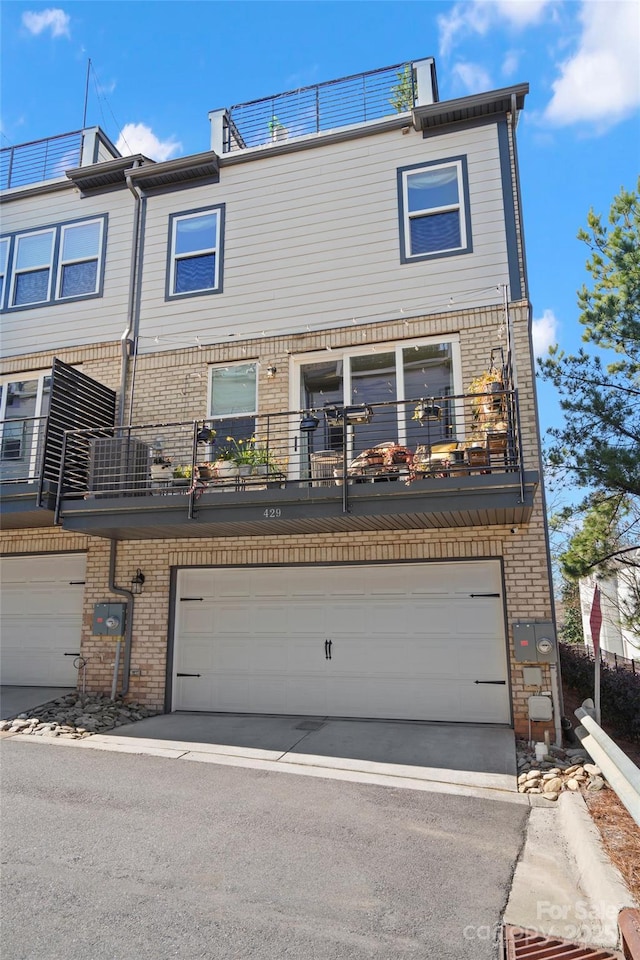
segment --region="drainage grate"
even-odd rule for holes
[[[531,931],[517,927],[505,925],[504,930],[504,943],[505,949],[504,960],[623,960],[621,953],[614,953],[604,948],[593,947],[553,937],[543,936]]]
[[[304,721],[297,725],[296,725],[295,729],[307,731],[316,731],[324,727],[326,723],[319,721],[314,721],[310,720],[308,721]]]

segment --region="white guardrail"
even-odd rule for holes
[[[617,794],[635,821],[640,827],[640,770],[602,729],[593,717],[593,701],[585,700],[582,706],[573,711],[582,724],[576,729],[576,733],[585,749],[600,768],[611,787]]]

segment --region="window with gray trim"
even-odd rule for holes
[[[4,293],[6,286],[7,271],[8,267],[9,244],[10,242],[8,238],[0,239],[0,307],[4,301]]]
[[[466,252],[470,251],[470,231],[468,219],[468,207],[466,173],[464,158],[410,167],[398,170],[402,262],[406,261]]]
[[[167,298],[180,297],[221,291],[221,247],[223,206],[170,214],[169,233],[169,262],[168,269]]]
[[[21,308],[101,295],[102,278],[105,247],[107,215],[53,226],[14,235],[13,250],[9,259],[10,237],[0,239],[0,306],[4,306],[5,290],[8,285],[8,308]]]

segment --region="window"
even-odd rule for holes
[[[0,308],[4,302],[4,294],[6,286],[6,281],[8,264],[9,244],[9,238],[0,240]]]
[[[468,195],[465,157],[448,162],[404,168],[398,172],[399,200],[401,219],[401,258],[402,262],[471,251]]]
[[[51,230],[44,232],[31,234],[18,237],[16,243],[12,305],[34,304],[48,301],[50,297],[50,286],[55,230]]]
[[[0,305],[4,302],[2,296],[5,278],[11,276],[8,308],[18,308],[101,295],[107,215],[16,235],[10,265],[9,260],[10,238],[0,239]]]
[[[169,225],[169,262],[166,298],[178,297],[221,292],[222,286],[222,239],[223,206],[171,215]]]
[[[443,400],[441,418],[427,429],[413,419],[414,405],[401,402],[433,397],[446,398],[455,394],[460,381],[459,345],[457,339],[443,342],[432,340],[376,346],[375,352],[363,352],[362,348],[340,354],[332,350],[332,359],[302,363],[300,367],[300,408],[321,410],[325,406],[348,404],[385,404],[376,408],[372,423],[359,425],[350,440],[353,455],[380,442],[391,440],[411,446],[450,439],[457,435],[457,413],[454,401]],[[343,427],[333,427],[326,421],[322,421],[311,439],[315,450],[339,449],[342,445]]]
[[[46,418],[48,412],[51,387],[51,375],[35,372],[6,377],[0,385],[0,448],[1,476],[3,481],[32,481],[36,479],[44,443]]]
[[[58,278],[58,298],[62,299],[95,293],[97,289],[103,222],[95,220],[79,224],[62,226],[62,234]]]
[[[211,368],[209,417],[213,420],[212,426],[217,432],[215,450],[225,446],[226,437],[233,437],[236,441],[248,439],[254,436],[257,410],[257,362],[250,362]]]

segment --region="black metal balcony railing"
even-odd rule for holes
[[[4,190],[32,183],[63,177],[66,169],[79,166],[81,157],[83,130],[0,149],[0,189]]]
[[[285,140],[339,127],[368,121],[412,109],[416,100],[415,78],[411,63],[402,63],[396,65],[327,82],[232,106],[227,112],[227,124],[224,153]]]
[[[39,482],[41,478],[47,421],[47,417],[27,417],[0,421],[0,483],[13,485]]]
[[[65,434],[56,518],[60,516],[63,502],[70,500],[101,500],[128,497],[187,496],[189,517],[193,516],[194,506],[204,495],[233,492],[246,499],[256,490],[321,487],[348,511],[350,491],[360,483],[385,483],[390,494],[398,481],[411,485],[415,480],[507,473],[518,476],[523,496],[524,478],[514,391],[503,390],[482,395],[450,396],[408,401],[336,406],[258,415],[252,433],[247,433],[247,417],[70,431]]]

